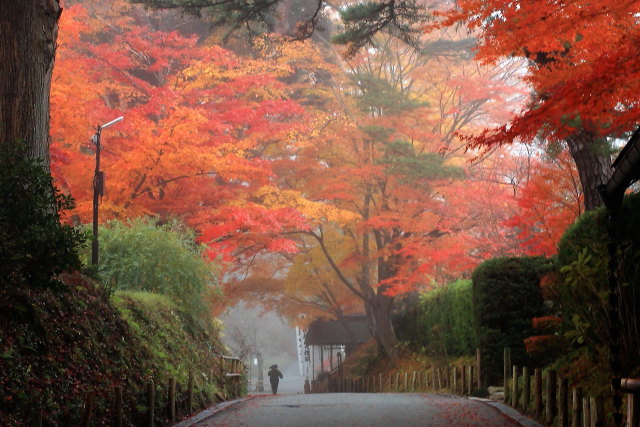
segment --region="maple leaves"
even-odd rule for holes
[[[561,186],[566,190],[556,200],[549,183],[569,169],[566,156],[554,158],[555,163],[532,159],[536,172],[524,173],[519,159],[508,149],[494,147],[481,154],[471,150],[455,135],[470,135],[488,125],[506,120],[522,104],[524,91],[517,78],[522,72],[522,60],[502,61],[496,66],[473,63],[463,34],[448,29],[430,37],[431,44],[451,47],[443,55],[422,55],[390,38],[380,38],[374,47],[344,62],[335,53],[306,41],[288,41],[276,35],[257,38],[249,55],[235,53],[213,44],[206,34],[176,31],[170,14],[158,20],[125,2],[98,2],[74,4],[65,15],[53,90],[53,156],[56,175],[78,200],[78,220],[89,221],[93,154],[89,139],[94,125],[123,114],[126,120],[103,135],[103,163],[107,178],[107,190],[101,206],[105,219],[147,215],[180,216],[199,231],[199,241],[207,244],[206,257],[226,261],[232,270],[225,285],[235,296],[273,293],[273,306],[285,298],[288,302],[281,310],[290,314],[303,309],[330,312],[336,316],[357,311],[363,305],[384,324],[396,294],[447,282],[467,274],[480,261],[492,256],[552,252],[561,229],[574,216],[571,179]],[[536,215],[537,197],[545,197],[547,216]],[[392,348],[393,335],[388,328],[385,347]],[[523,249],[515,239],[517,234],[528,243]]]
[[[610,160],[602,147],[608,143],[603,137],[618,136],[631,129],[640,117],[637,101],[640,29],[637,21],[638,1],[630,0],[617,2],[599,1],[582,1],[562,2],[539,0],[523,3],[519,2],[464,0],[457,3],[455,8],[444,15],[443,25],[465,22],[479,33],[478,58],[483,61],[493,63],[505,57],[527,58],[530,62],[525,79],[534,91],[530,104],[508,123],[485,131],[472,140],[472,146],[493,146],[511,142],[517,139],[530,141],[539,136],[554,142],[565,140],[577,165],[583,189],[585,207],[590,210],[602,203],[596,188],[607,180]]]
[[[125,114],[125,121],[104,136],[103,162],[107,177],[107,193],[102,206],[105,218],[174,213],[188,216],[191,225],[203,224],[218,208],[248,192],[269,182],[271,175],[266,149],[285,140],[297,127],[303,111],[295,102],[286,99],[284,86],[269,74],[270,66],[259,61],[245,61],[220,47],[197,45],[197,36],[186,36],[174,31],[162,31],[139,19],[125,3],[118,3],[114,9],[105,9],[105,4],[97,3],[88,8],[78,5],[70,8],[62,27],[71,29],[62,39],[52,98],[55,119],[53,129],[54,148],[64,162],[56,167],[78,202],[78,215],[85,220],[89,217],[89,197],[92,154],[89,150],[90,123],[104,122],[115,114]]]
[[[551,256],[557,252],[556,246],[565,231],[582,212],[582,193],[575,166],[566,152],[561,152],[555,157],[545,159],[535,160],[531,170],[533,175],[525,185],[518,199],[520,211],[509,220],[508,224],[518,230],[518,238],[522,247],[528,255],[540,255]]]

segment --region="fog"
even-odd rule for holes
[[[300,374],[297,355],[296,338],[295,328],[291,327],[287,322],[274,312],[265,312],[262,306],[251,306],[247,303],[242,302],[226,310],[219,318],[223,323],[223,330],[222,339],[232,354],[242,358],[247,364],[250,376],[250,394],[255,393],[258,376],[257,353],[261,352],[263,359],[262,367],[265,392],[271,393],[267,372],[270,365],[277,364],[284,377],[280,382],[278,393],[303,393],[304,378]]]

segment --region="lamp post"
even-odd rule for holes
[[[100,139],[102,130],[110,126],[123,120],[123,116],[121,116],[103,125],[98,125],[94,136],[93,137],[93,143],[95,144],[96,158],[96,166],[93,181],[93,188],[94,192],[93,197],[93,229],[92,252],[92,256],[91,265],[97,265],[99,257],[98,229],[99,207],[99,196],[104,195],[104,172],[100,170],[100,160],[101,144]]]

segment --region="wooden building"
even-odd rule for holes
[[[334,370],[338,366],[338,361],[347,357],[357,348],[372,338],[365,315],[347,316],[340,320],[319,319],[310,324],[305,337],[305,344],[309,349],[309,354],[313,380],[317,375]]]

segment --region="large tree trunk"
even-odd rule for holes
[[[376,340],[380,349],[385,353],[392,358],[396,356],[397,350],[398,340],[392,325],[392,310],[395,297],[383,295],[384,290],[381,288],[378,292],[372,295],[370,299],[365,305],[367,308],[367,313],[371,331]]]
[[[0,11],[0,143],[15,143],[20,140],[27,146],[28,154],[33,158],[43,159],[47,168],[49,164],[49,98],[58,29],[58,23],[61,11],[59,0],[2,0],[2,7]]]
[[[606,141],[603,139],[583,129],[565,139],[568,145],[571,155],[575,162],[579,174],[584,196],[584,204],[585,210],[592,210],[602,205],[603,201],[598,191],[598,186],[607,182],[611,174],[610,167],[611,160],[607,148]]]

